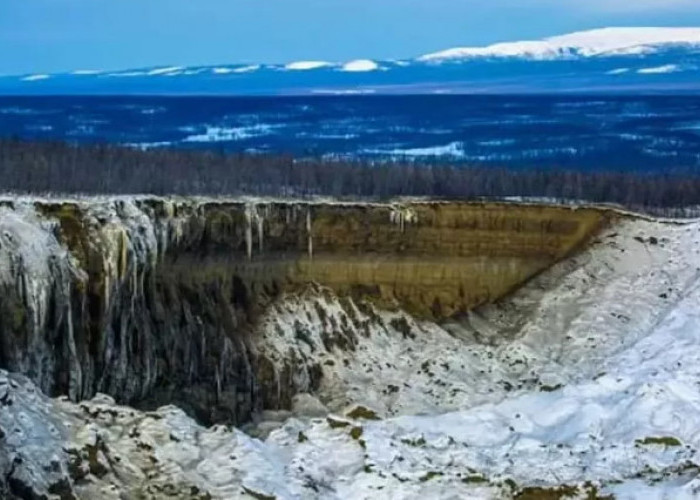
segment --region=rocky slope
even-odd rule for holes
[[[77,404],[67,398],[47,399],[27,377],[0,371],[0,466],[5,494],[26,498],[44,494],[64,498],[492,498],[696,498],[698,494],[698,384],[698,280],[700,276],[700,224],[652,221],[600,213],[606,223],[584,249],[545,270],[507,297],[454,318],[409,315],[396,304],[392,308],[375,295],[354,297],[329,287],[292,281],[262,308],[245,337],[250,360],[266,360],[250,373],[259,380],[289,379],[276,387],[292,387],[285,409],[275,409],[284,398],[260,383],[261,411],[242,431],[222,425],[204,428],[172,405],[148,412],[121,406],[104,394]]]
[[[385,308],[400,308],[420,318],[444,319],[494,300],[572,251],[604,224],[608,215],[601,210],[495,204],[442,203],[364,204],[171,200],[150,197],[79,201],[5,200],[0,212],[0,367],[29,376],[44,393],[82,400],[102,391],[121,402],[150,407],[175,402],[203,422],[245,422],[262,409],[288,408],[296,391],[316,389],[320,382],[320,365],[310,367],[294,358],[277,365],[256,350],[258,320],[282,294],[297,291],[311,282],[326,286],[338,294]],[[345,328],[337,323],[332,334]]]

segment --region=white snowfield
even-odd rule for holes
[[[337,499],[509,499],[530,493],[539,498],[691,499],[700,495],[700,221],[680,223],[622,216],[601,233],[589,248],[549,269],[499,304],[484,307],[460,321],[444,325],[415,321],[400,311],[379,311],[315,287],[280,300],[262,319],[254,347],[280,366],[288,359],[303,360],[293,377],[301,392],[310,384],[307,369],[317,363],[324,370],[320,389],[313,395],[298,395],[292,411],[267,412],[244,432],[219,425],[206,430],[173,406],[146,413],[119,406],[104,396],[77,405],[61,398],[52,402],[10,382],[15,404],[0,417],[23,427],[25,434],[11,439],[41,442],[31,436],[50,435],[43,420],[56,417],[71,436],[68,443],[55,443],[56,431],[30,457],[100,445],[95,459],[103,473],[76,485],[83,498],[123,498],[149,487],[169,487],[173,493],[198,490],[214,498]]]
[[[302,71],[322,68],[332,66],[333,64],[329,62],[323,61],[295,61],[297,62],[292,62],[285,65],[283,69],[289,70]]]
[[[669,64],[660,66],[653,67],[637,69],[637,73],[644,74],[663,74],[676,72],[681,70],[681,67],[675,64]]]
[[[341,70],[347,72],[361,72],[374,71],[380,68],[379,64],[374,61],[366,59],[360,59],[347,62],[342,66]]]
[[[483,57],[518,57],[534,59],[552,59],[581,56],[586,57],[606,55],[627,55],[648,53],[668,44],[683,44],[700,45],[700,28],[694,27],[680,28],[635,27],[633,28],[605,28],[579,32],[532,41],[505,42],[482,47],[459,47],[424,55],[418,59],[426,62],[453,59]]]
[[[45,80],[50,78],[50,75],[46,74],[34,74],[36,75],[31,75],[23,77],[22,80],[25,81],[29,82],[34,81],[38,81]]]

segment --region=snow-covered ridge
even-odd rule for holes
[[[38,74],[34,75],[31,75],[23,77],[22,80],[25,81],[29,82],[34,81],[38,81],[45,80],[50,78],[50,75],[44,74]]]
[[[354,72],[358,72],[373,71],[379,69],[379,64],[374,61],[366,59],[361,59],[359,60],[349,61],[342,66],[342,71]]]
[[[265,69],[279,71],[307,71],[323,69],[332,69],[339,72],[369,72],[402,68],[410,66],[432,64],[446,61],[471,60],[483,58],[517,58],[535,60],[550,60],[616,56],[645,56],[670,47],[700,48],[700,27],[674,28],[643,27],[635,28],[616,28],[612,27],[578,32],[541,39],[498,43],[486,46],[468,47],[458,47],[423,55],[413,59],[380,61],[366,58],[362,58],[346,61],[332,61],[317,59],[300,60],[279,64],[230,64],[188,67],[180,66],[156,66],[148,68],[127,69],[105,73],[98,70],[77,70],[66,74],[76,76],[92,76],[145,77],[197,75],[204,72],[220,76],[250,73]],[[54,75],[39,73],[19,76],[24,81],[47,80]],[[683,69],[679,67],[665,72],[674,72]],[[620,71],[612,74],[621,74],[626,71]]]
[[[683,93],[700,91],[700,78],[692,78],[692,73],[700,73],[700,27],[683,28],[604,28],[549,37],[537,40],[511,41],[484,46],[457,47],[416,57],[400,59],[372,59],[361,53],[351,59],[325,59],[319,52],[297,59],[276,62],[252,61],[223,61],[219,64],[187,65],[163,64],[150,66],[106,70],[78,68],[74,71],[55,73],[41,72],[0,76],[0,95],[45,94],[201,94],[234,95],[268,94],[283,95],[343,94],[526,93],[617,91],[628,93],[650,92]]]
[[[332,66],[333,64],[329,62],[323,61],[295,61],[297,62],[292,62],[285,65],[283,69],[290,70],[309,70],[322,68]]]
[[[481,47],[459,47],[424,55],[417,59],[421,61],[436,61],[465,58],[492,57],[520,57],[534,59],[552,59],[572,57],[587,57],[605,55],[620,55],[643,54],[655,51],[661,46],[672,44],[700,45],[700,28],[605,28],[579,32],[532,41],[522,41],[499,43]]]

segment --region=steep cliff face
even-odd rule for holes
[[[30,200],[6,202],[0,209],[0,367],[26,374],[48,394],[67,394],[76,401],[102,391],[124,402],[148,404],[175,402],[205,422],[227,420],[241,423],[263,407],[286,406],[296,386],[291,382],[303,362],[290,358],[280,367],[255,354],[256,319],[283,293],[293,293],[313,281],[360,302],[367,300],[382,308],[400,308],[420,318],[442,320],[498,298],[578,247],[609,218],[603,210],[486,203],[445,203],[361,204],[179,200],[140,198],[55,202]],[[318,384],[321,370],[305,367],[311,390]]]

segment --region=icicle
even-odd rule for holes
[[[247,254],[249,261],[252,257],[252,219],[251,221],[252,216],[251,209],[250,205],[246,205],[245,209],[246,227],[246,234],[245,234]]]
[[[404,233],[407,225],[417,221],[417,215],[412,209],[398,206],[392,206],[390,214],[390,220],[392,224],[398,225],[401,232]]]
[[[313,238],[312,234],[311,211],[311,207],[307,208],[306,221],[306,227],[308,239],[307,248],[309,258],[312,259],[313,257]]]
[[[264,218],[258,214],[256,212],[255,214],[255,218],[256,218],[258,234],[259,242],[259,250],[262,254],[263,249],[264,231]]]

